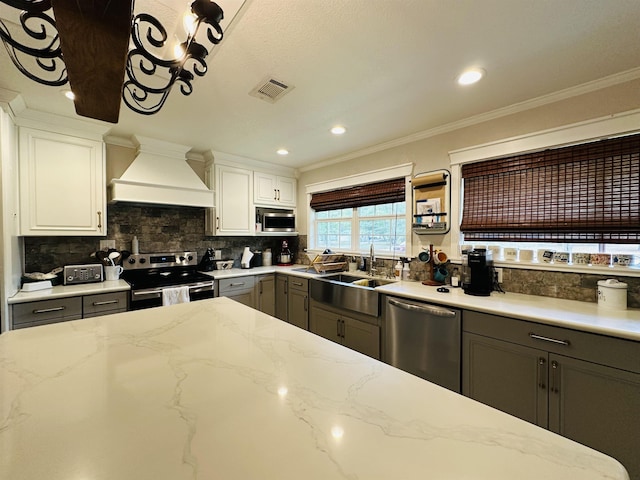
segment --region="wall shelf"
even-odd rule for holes
[[[444,234],[449,232],[450,228],[450,222],[444,221],[442,217],[446,218],[450,209],[450,196],[451,194],[450,183],[451,176],[449,171],[444,169],[420,173],[415,175],[412,180],[412,187],[413,199],[412,203],[413,217],[412,231],[418,235],[423,235]]]

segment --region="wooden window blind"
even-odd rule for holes
[[[464,165],[461,172],[464,183],[463,214],[461,228],[466,240],[524,241],[594,243],[640,243],[640,134],[623,137]]]
[[[353,208],[357,207],[405,201],[405,178],[399,178],[391,180],[330,191],[316,193],[312,194],[310,205],[315,211],[323,211],[346,208]]]

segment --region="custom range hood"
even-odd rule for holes
[[[135,135],[132,139],[137,146],[136,158],[118,180],[113,178],[108,187],[109,203],[126,202],[148,204],[199,207],[214,207],[214,192],[207,187],[186,161],[186,155],[190,147]]]

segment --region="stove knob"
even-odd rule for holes
[[[184,262],[185,258],[184,256],[180,256],[179,259],[180,262]]]
[[[135,258],[131,257],[128,259],[128,263],[130,264],[134,264],[136,262]]]
[[[139,262],[142,264],[146,263],[146,259],[145,258],[141,258],[140,257]]]
[[[188,261],[192,261],[193,260],[193,256],[191,255],[188,256]]]

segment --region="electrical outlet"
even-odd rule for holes
[[[222,259],[222,255],[221,250],[214,250],[214,257],[216,260],[220,260]]]
[[[100,240],[100,250],[105,251],[109,249],[115,249],[115,240]]]
[[[495,278],[497,282],[497,283],[501,284],[503,281],[503,269],[501,268],[496,268],[494,269],[495,273]]]

